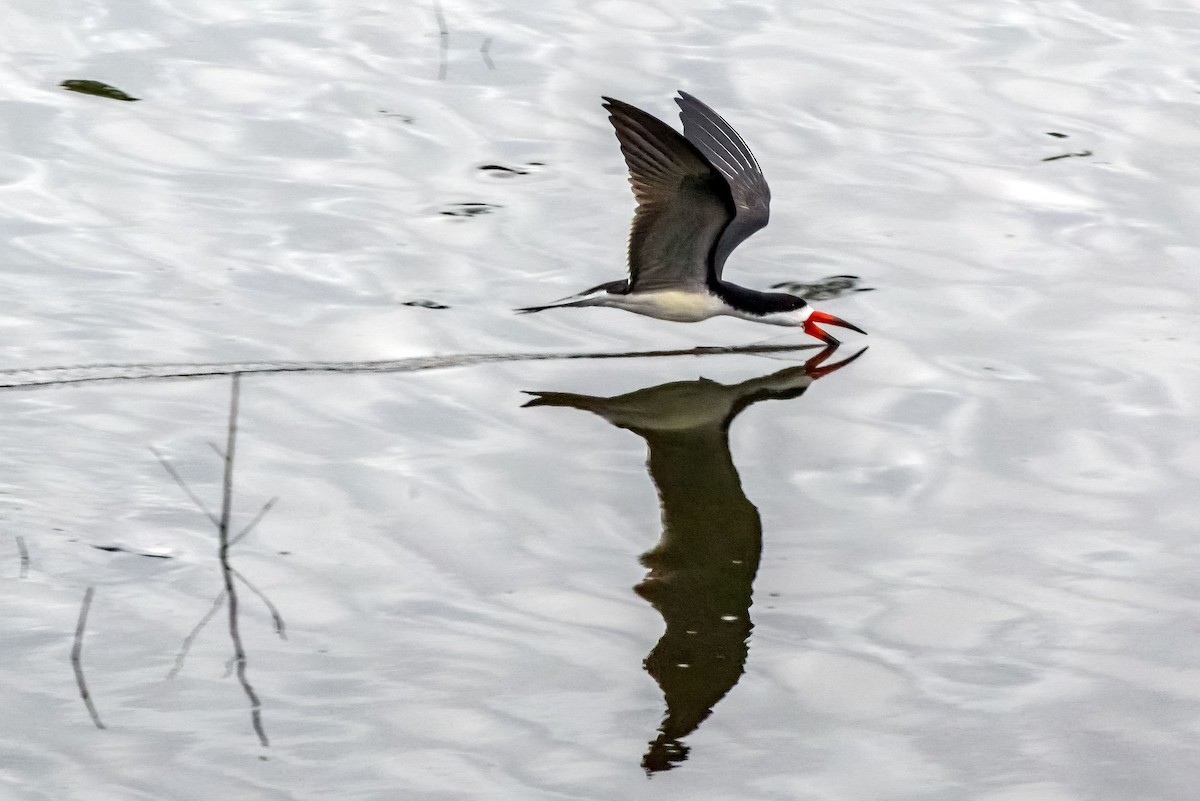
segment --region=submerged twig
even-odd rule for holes
[[[234,373],[231,379],[231,393],[226,446],[224,450],[224,472],[222,486],[222,505],[218,528],[220,540],[221,556],[225,557],[229,546],[228,535],[232,501],[232,491],[234,460],[240,395],[240,374]]]
[[[208,518],[210,521],[219,526],[219,522],[216,516],[207,509],[203,502],[188,486],[181,476],[164,456],[156,449],[152,446],[149,446],[150,451],[152,452],[166,471],[189,498]]]
[[[245,576],[235,569],[231,567],[230,569],[235,577],[240,581],[258,597],[264,604],[267,608],[271,616],[276,633],[281,639],[286,640],[286,628],[284,620],[278,610],[265,594],[249,581]]]
[[[252,531],[278,501],[278,495],[267,501],[254,518],[231,540],[230,545],[233,545],[240,541]]]
[[[494,71],[496,68],[490,56],[490,48],[494,38],[489,36],[485,38],[480,48],[480,53],[483,60],[488,69]]]
[[[102,722],[94,705],[83,674],[81,659],[83,638],[89,610],[94,594],[94,587],[88,587],[85,592],[78,619],[71,656],[71,661],[80,695],[94,723],[99,730],[107,728]]]
[[[174,665],[167,675],[168,679],[176,677],[181,670],[192,645],[202,630],[212,619],[223,606],[225,598],[225,592],[223,589],[214,600],[209,610],[193,628],[185,638],[176,657]]]
[[[262,704],[247,676],[247,657],[240,633],[239,610],[236,581],[240,581],[261,599],[271,616],[276,632],[286,640],[283,617],[267,596],[233,568],[230,562],[230,548],[238,541],[252,531],[279,499],[274,497],[264,505],[253,519],[235,535],[231,535],[234,471],[240,399],[240,372],[231,372],[231,393],[225,445],[223,449],[212,443],[208,444],[222,457],[223,467],[220,516],[210,513],[166,460],[155,451],[157,457],[183,490],[205,513],[218,529],[218,559],[224,584],[210,608],[185,638],[167,678],[173,678],[180,672],[196,638],[222,607],[228,602],[228,626],[234,653],[228,662],[250,703],[252,727],[262,746],[269,745],[261,714]]]
[[[234,373],[231,382],[231,391],[222,487],[222,510],[218,524],[219,544],[219,557],[224,584],[224,594],[228,602],[228,624],[231,641],[234,649],[233,660],[238,681],[250,702],[252,726],[260,742],[264,747],[270,745],[261,718],[261,701],[249,681],[247,673],[247,658],[240,632],[240,624],[238,614],[239,605],[234,578],[235,572],[229,562],[230,539],[229,534],[232,500],[237,428],[240,394],[240,373]]]

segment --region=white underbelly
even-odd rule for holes
[[[609,296],[605,305],[613,306],[628,311],[674,322],[696,322],[725,313],[727,309],[720,299],[710,292],[704,291],[693,292],[677,290],[658,291]]]

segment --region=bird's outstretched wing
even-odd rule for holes
[[[734,201],[725,178],[713,168],[703,154],[681,134],[647,113],[621,101],[606,97],[605,102],[630,173],[629,179],[638,204],[632,226],[629,244],[630,291],[647,291],[704,287],[708,283],[712,256],[722,232],[734,216]]]
[[[736,211],[736,217],[722,230],[712,257],[713,280],[719,280],[727,257],[738,245],[755,232],[767,225],[769,218],[770,191],[756,159],[736,131],[716,112],[688,93],[681,91],[676,101],[681,110],[680,115],[686,139],[698,149],[727,182]]]

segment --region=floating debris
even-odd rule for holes
[[[487,164],[477,168],[481,171],[493,173],[500,177],[509,177],[517,175],[527,175],[529,171],[495,164]]]
[[[419,299],[405,302],[404,301],[401,305],[412,307],[431,309],[448,309],[449,306],[426,299]]]
[[[175,557],[165,554],[153,553],[133,550],[119,546],[111,546],[91,545],[94,549],[112,553],[126,553],[150,558],[163,559],[170,559]]]
[[[1077,152],[1071,153],[1066,153],[1054,156],[1044,158],[1040,161],[1046,162],[1073,157],[1089,157],[1093,155],[1093,152],[1089,150],[1085,150]]]
[[[1076,157],[1089,157],[1093,155],[1092,150],[1080,150],[1082,151],[1065,153],[1052,156],[1041,159],[1041,161],[1046,162],[1067,158]],[[1050,131],[1045,134],[1058,139],[1069,138],[1067,134],[1055,131]]]
[[[465,218],[474,217],[490,213],[495,210],[501,208],[501,206],[487,203],[462,203],[451,205],[440,212],[442,215]]]
[[[415,121],[415,117],[397,112],[390,111],[386,109],[379,109],[379,113],[385,116],[398,119],[405,124],[413,124]]]
[[[60,86],[66,90],[124,101],[137,101],[141,99],[133,97],[119,89],[99,81],[75,79],[61,81]]]
[[[529,171],[493,164],[489,164],[478,167],[482,171],[494,172],[503,175],[526,175]]]
[[[489,164],[481,165],[477,170],[498,178],[508,178],[527,175],[539,168],[545,166],[543,162],[528,162],[520,167],[514,167],[497,164]]]
[[[874,287],[864,287],[858,286],[860,280],[858,276],[846,275],[829,276],[813,283],[785,282],[773,285],[772,289],[784,289],[807,300],[818,301],[833,299],[856,292],[873,291]]]

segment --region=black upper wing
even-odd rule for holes
[[[734,217],[734,200],[726,180],[716,171],[702,152],[682,135],[658,119],[626,103],[606,97],[605,102],[630,174],[629,179],[638,204],[632,226],[629,245],[630,290],[646,291],[703,287],[709,283],[711,257],[723,232]]]
[[[676,101],[681,110],[680,115],[686,138],[727,181],[737,215],[724,229],[719,238],[712,258],[713,278],[720,279],[724,264],[728,256],[738,245],[755,232],[767,225],[769,218],[770,191],[756,159],[736,131],[719,115],[705,104],[686,92],[680,91]]]

